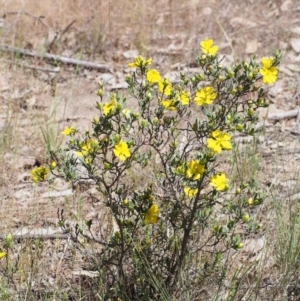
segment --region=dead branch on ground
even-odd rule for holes
[[[62,63],[65,64],[73,65],[90,69],[94,69],[99,71],[100,72],[107,72],[112,73],[112,69],[105,65],[87,61],[74,59],[52,54],[47,53],[43,53],[35,51],[25,50],[27,49],[13,47],[4,45],[0,45],[0,51],[7,52],[16,53],[32,57],[44,59]]]

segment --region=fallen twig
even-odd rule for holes
[[[30,51],[22,48],[18,48],[4,45],[0,45],[0,51],[16,53],[33,57],[51,60],[54,61],[72,65],[79,66],[91,69],[95,69],[101,72],[107,72],[112,73],[112,69],[107,66],[102,64],[80,60],[65,57],[57,55],[55,55],[47,53],[42,53],[34,51]]]
[[[278,120],[294,118],[298,117],[299,111],[299,109],[296,109],[288,111],[281,113],[277,113],[268,115],[268,119],[273,120]]]

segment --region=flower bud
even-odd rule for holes
[[[4,236],[4,247],[7,249],[11,248],[13,244],[13,237],[11,233],[8,233],[8,234]]]
[[[234,76],[234,71],[233,73],[232,69],[228,69],[227,72],[229,78],[233,78]]]
[[[151,101],[152,99],[152,95],[149,91],[146,95],[146,97],[147,101]]]
[[[219,232],[220,232],[221,227],[218,225],[214,225],[213,230],[214,228],[214,231],[218,233]]]
[[[255,115],[254,114],[254,110],[250,108],[248,111],[248,115],[251,116]]]
[[[94,117],[93,120],[93,122],[97,124],[98,122],[99,124],[99,118],[98,117]]]
[[[102,97],[103,95],[103,90],[102,89],[98,89],[96,94],[98,95],[96,96]]]
[[[105,162],[104,165],[104,167],[106,170],[110,170],[111,168],[111,164],[107,162]]]
[[[157,125],[159,123],[159,119],[156,117],[154,117],[153,120],[153,124]]]
[[[236,129],[239,131],[242,131],[243,129],[243,125],[239,123],[239,124],[236,125]]]
[[[247,223],[248,222],[250,218],[249,214],[244,214],[243,218],[242,218],[245,223]]]
[[[211,128],[213,128],[215,124],[216,123],[212,121],[208,123],[208,126]]]
[[[204,80],[204,75],[200,73],[199,73],[197,77],[198,77],[199,80]]]
[[[6,235],[5,238],[5,243],[7,244],[11,244],[11,243],[13,239],[12,234],[10,233]]]
[[[134,119],[137,120],[140,116],[141,115],[137,112],[133,114]]]
[[[146,127],[147,123],[148,123],[147,120],[143,119],[142,119],[141,123],[141,127],[144,127],[142,128]]]
[[[234,87],[233,90],[232,88],[230,92],[233,96],[234,95],[238,92],[237,91]]]
[[[256,199],[254,201],[254,205],[256,205],[260,204],[260,200]]]
[[[52,161],[50,165],[50,169],[53,170],[56,168],[57,164],[55,161]]]
[[[243,248],[244,247],[244,243],[242,242],[238,244],[237,249],[239,250]]]
[[[257,225],[257,228],[260,229],[263,227],[263,224],[261,223]]]

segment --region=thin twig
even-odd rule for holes
[[[49,29],[52,28],[43,21],[43,19],[46,17],[42,15],[37,17],[37,16],[34,15],[26,11],[14,11],[12,12],[6,12],[3,14],[3,18],[6,18],[7,15],[12,15],[21,14],[29,16],[34,18],[47,28]]]
[[[70,24],[65,27],[65,29],[63,29],[60,35],[60,37],[64,35],[71,27],[76,21],[77,20],[73,20]]]
[[[215,19],[220,28],[224,35],[227,41],[228,42],[232,52],[233,57],[235,58],[235,52],[233,47],[232,42],[228,36],[225,30],[218,19],[215,16]]]

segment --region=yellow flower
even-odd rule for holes
[[[228,189],[228,180],[223,172],[218,174],[214,175],[210,178],[210,185],[215,188],[215,189],[219,191],[223,191]]]
[[[160,81],[161,81],[161,77],[159,73],[156,69],[151,69],[147,72],[147,76],[146,76],[149,83],[156,83]]]
[[[96,150],[98,146],[98,141],[94,139],[89,139],[89,140],[83,143],[80,148],[80,151],[76,152],[77,156],[82,157],[87,157],[96,151]]]
[[[206,171],[205,167],[201,164],[199,163],[201,162],[194,160],[192,160],[188,162],[187,165],[186,177],[193,180],[198,180],[202,174]]]
[[[144,222],[145,220],[145,224],[153,224],[157,223],[158,216],[159,212],[159,209],[157,205],[153,204],[148,210],[145,215]]]
[[[230,142],[231,137],[228,133],[224,133],[219,130],[217,130],[211,133],[212,138],[208,138],[207,141],[207,147],[216,153],[221,153],[222,150],[231,150],[232,148],[232,146]]]
[[[210,104],[216,99],[217,95],[217,94],[212,86],[208,86],[201,89],[196,92],[195,103],[199,105],[206,105]]]
[[[110,102],[104,104],[103,107],[103,113],[106,117],[108,115],[116,109],[117,105],[117,103],[115,99],[113,97]]]
[[[262,67],[259,72],[263,77],[263,83],[267,84],[271,84],[275,82],[276,82],[277,78],[278,69],[274,66],[272,66],[273,62],[273,58],[271,57],[264,57],[261,59]]]
[[[194,197],[197,193],[198,191],[197,187],[196,189],[194,189],[190,187],[184,187],[184,193],[190,198]]]
[[[214,45],[213,47],[213,40],[211,39],[207,39],[200,42],[200,46],[203,53],[206,54],[214,55],[216,54],[218,50],[218,46]]]
[[[37,183],[46,179],[49,172],[49,169],[47,167],[41,166],[39,167],[34,168],[31,172],[33,182]]]
[[[138,56],[135,60],[134,62],[128,64],[128,67],[132,68],[136,67],[141,68],[145,67],[151,64],[152,62],[152,58],[146,59],[141,56]]]
[[[0,251],[0,259],[6,256],[6,252],[4,251]]]
[[[165,100],[161,101],[162,106],[166,109],[171,111],[175,111],[176,109],[176,107],[174,105],[174,100],[172,99],[170,100]]]
[[[167,96],[169,96],[170,95],[172,90],[172,86],[171,82],[167,79],[163,79],[165,80],[161,80],[158,82],[158,86],[159,92],[160,92]]]
[[[263,68],[270,69],[272,67],[273,63],[273,57],[264,57],[262,58],[261,59],[261,63],[263,67]]]
[[[189,103],[190,96],[190,92],[186,91],[181,91],[179,96],[180,98],[181,104],[184,105],[188,105]]]
[[[114,149],[113,150],[114,153],[116,157],[118,157],[121,161],[125,161],[131,154],[129,149],[127,143],[121,140],[118,144],[116,144]]]
[[[75,134],[76,131],[74,127],[72,126],[70,127],[66,127],[62,132],[63,135],[66,136],[70,136],[74,134]]]

